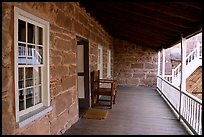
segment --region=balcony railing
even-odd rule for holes
[[[186,70],[189,70],[185,72],[185,76],[186,78],[192,74],[199,66],[202,66],[202,60],[201,62],[202,56],[202,46],[198,41],[196,48],[191,52],[189,54],[186,58]],[[181,63],[179,63],[179,64],[176,68],[172,69],[172,83],[177,86],[181,85],[180,84],[180,80],[181,68]]]
[[[182,91],[180,90],[165,79],[163,79],[159,76],[157,76],[157,88],[159,92],[160,93],[161,93],[167,102],[168,102],[178,115],[179,119],[183,120],[183,121],[192,132],[193,134],[198,135],[202,135],[202,100],[201,100],[197,98],[185,91]]]
[[[26,63],[26,51],[27,53],[27,63],[30,64],[34,64],[34,63],[36,59],[37,64],[42,64],[42,59],[43,59],[39,52],[35,49],[33,48],[29,48],[21,46],[18,46],[18,53],[19,63],[21,64]]]

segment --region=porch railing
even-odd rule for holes
[[[192,95],[185,91],[184,92],[180,90],[165,79],[162,79],[161,76],[157,76],[157,88],[159,92],[171,106],[175,111],[178,115],[179,119],[183,120],[183,121],[192,132],[193,134],[198,135],[202,135],[202,100]]]
[[[190,54],[186,57],[186,69],[189,71],[186,71],[185,76],[186,74],[186,78],[192,74],[199,66],[202,66],[202,52],[199,51],[202,51],[202,46],[198,41],[197,46],[192,52],[188,53]],[[176,68],[172,69],[172,83],[177,86],[181,85],[180,84],[180,77],[181,67],[181,63],[179,63],[179,64]]]
[[[27,48],[22,46],[18,46],[18,53],[19,61],[20,65],[22,63],[26,63],[26,51],[27,53],[27,63],[30,64],[34,64],[36,59],[37,64],[42,64],[42,59],[43,59],[39,52],[35,49],[33,48]]]

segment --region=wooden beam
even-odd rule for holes
[[[125,4],[120,3],[118,4],[113,5],[111,4],[106,4],[96,5],[93,7],[91,7],[94,12],[93,14],[97,15],[97,12],[109,12],[109,14],[113,14],[113,16],[114,16],[118,15],[122,17],[121,18],[125,17],[132,18],[130,17],[137,19],[156,22],[161,22],[165,24],[163,25],[173,25],[179,27],[186,28],[186,26],[191,26],[191,21],[180,18],[181,17],[168,16],[162,13],[146,9],[140,6],[138,6],[139,4],[136,6],[129,6]],[[123,14],[125,15],[127,16],[123,16]],[[133,5],[132,3],[131,5]]]
[[[129,15],[124,15],[122,16],[118,14],[113,16],[110,12],[107,11],[103,12],[97,12],[97,18],[98,20],[102,20],[104,25],[105,24],[109,24],[108,23],[107,21],[112,22],[122,22],[128,24],[126,23],[131,24],[139,27],[143,26],[154,29],[163,31],[174,32],[179,32],[183,30],[184,29],[183,27],[179,27],[171,24],[167,24],[160,21],[155,21],[144,18],[139,17],[135,18],[130,18]]]
[[[136,6],[141,7],[147,10],[149,10],[153,12],[157,12],[165,14],[169,16],[170,17],[176,17],[191,21],[197,21],[201,19],[201,12],[198,12],[195,14],[187,10],[181,10],[181,8],[174,8],[170,6],[172,5],[168,4],[160,3],[151,2],[147,2],[142,4],[134,3],[132,3]]]
[[[151,44],[148,42],[136,40],[131,39],[127,36],[122,35],[124,36],[118,36],[114,35],[114,37],[120,39],[128,41],[132,43],[137,44],[141,46],[145,46],[147,48],[157,51],[160,49],[161,45],[159,45],[152,43]]]
[[[174,2],[176,6],[177,5],[179,6],[177,7],[183,6],[187,8],[189,7],[196,10],[202,11],[202,6],[204,6],[200,3],[202,2],[198,2],[194,1],[194,2],[187,1],[185,2]]]

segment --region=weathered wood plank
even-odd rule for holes
[[[116,104],[114,104],[112,110],[105,107],[100,107],[103,109],[108,109],[109,113],[107,118],[103,120],[81,119],[74,125],[63,134],[66,135],[185,135],[189,134],[187,131],[175,116],[166,103],[157,92],[156,90],[148,88],[120,87],[119,86],[116,100]]]

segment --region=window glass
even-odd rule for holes
[[[33,86],[33,67],[29,67],[27,68],[26,69],[26,75],[25,73],[26,77],[26,87],[27,87]]]
[[[43,29],[41,27],[37,27],[37,34],[38,38],[37,36],[38,40],[37,38],[37,44],[39,45],[43,45]]]
[[[27,88],[26,91],[26,108],[28,108],[34,105],[33,91],[33,88]]]
[[[19,43],[18,46],[18,64],[21,65],[25,65],[26,63],[26,45],[21,43]]]
[[[18,20],[18,41],[25,42],[26,42],[26,22],[22,21],[23,20]]]
[[[19,68],[18,71],[18,76],[19,74],[18,81],[18,88],[20,89],[24,88],[24,68]]]
[[[27,60],[27,64],[31,65],[29,64],[35,64],[35,47],[32,45],[28,45],[27,52],[28,53]]]
[[[30,43],[34,44],[35,42],[35,26],[32,24],[28,23],[27,34],[28,34],[27,38],[27,42]]]
[[[36,67],[34,68],[35,74],[35,85],[40,85],[41,83],[41,67]]]
[[[35,92],[35,105],[41,103],[42,102],[41,97],[41,93],[42,95],[41,90],[41,86],[37,86]]]
[[[24,95],[23,90],[19,90],[19,109],[20,111],[24,109]]]
[[[43,48],[39,46],[36,47],[36,52],[37,64],[43,64]]]

